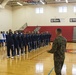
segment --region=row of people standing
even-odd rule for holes
[[[34,49],[35,51],[36,49],[49,44],[50,42],[51,34],[47,33],[49,32],[39,34],[39,32],[35,32],[29,33],[31,32],[26,33],[22,33],[19,31],[17,32],[16,30],[13,34],[12,31],[13,30],[9,30],[9,32],[6,36],[7,52],[7,56],[10,57],[10,50],[12,52],[11,55],[12,53],[12,58],[17,55],[18,56],[21,54],[26,53],[26,47],[28,47],[28,50],[29,52]]]

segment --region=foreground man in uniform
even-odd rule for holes
[[[53,43],[53,44],[52,48],[50,52],[54,54],[54,66],[56,75],[61,75],[61,71],[64,63],[65,56],[66,44],[66,40],[62,35],[62,30],[61,29],[57,29],[56,32],[57,37],[55,39]]]

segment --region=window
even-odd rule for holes
[[[76,13],[76,6],[74,6],[74,13]]]
[[[36,8],[36,12],[37,14],[42,13],[43,13],[43,8]]]
[[[59,13],[66,13],[67,11],[67,7],[65,6],[61,6],[63,7],[59,7]]]

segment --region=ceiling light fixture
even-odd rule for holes
[[[68,3],[68,0],[66,0],[66,3]]]
[[[41,0],[39,1],[43,4],[46,4]]]
[[[24,5],[19,2],[17,2],[17,4],[22,6]]]
[[[60,2],[60,0],[55,0],[56,2]]]

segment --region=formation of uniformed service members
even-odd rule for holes
[[[51,34],[47,32],[39,34],[39,32],[35,32],[29,33],[31,32],[26,33],[23,33],[19,31],[17,32],[18,31],[14,31],[14,34],[11,29],[10,29],[6,36],[6,40],[7,50],[7,57],[10,58],[10,57],[13,58],[15,58],[13,57],[17,55],[18,56],[21,54],[26,53],[26,48],[28,45],[28,52],[29,52],[34,49],[35,51],[38,47],[39,48],[42,46],[48,45],[50,42]],[[10,54],[11,51],[12,57]]]

